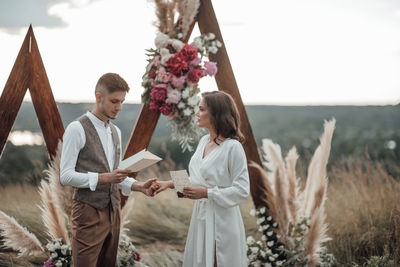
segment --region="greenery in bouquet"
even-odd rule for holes
[[[71,246],[67,244],[65,244],[61,238],[58,238],[53,241],[48,243],[46,246],[46,248],[50,254],[50,258],[45,262],[44,263],[44,267],[68,267],[72,266],[72,259]]]
[[[151,49],[147,50],[148,62],[142,83],[145,90],[142,95],[142,102],[149,107],[150,110],[157,110],[169,118],[169,123],[172,130],[172,138],[180,143],[183,151],[187,150],[192,151],[192,144],[200,137],[201,131],[197,126],[195,114],[198,110],[200,100],[198,83],[203,76],[214,76],[217,71],[217,66],[215,62],[205,60],[210,53],[216,53],[222,44],[215,37],[214,33],[209,33],[195,38],[191,44],[181,42],[182,34],[177,34],[175,39],[166,34],[159,32],[155,40],[156,49]]]

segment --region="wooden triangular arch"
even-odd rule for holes
[[[241,129],[246,139],[244,146],[248,161],[253,161],[261,165],[261,160],[258,152],[257,145],[251,127],[233,72],[230,62],[223,40],[217,19],[212,5],[211,0],[201,0],[201,2],[197,16],[188,33],[183,39],[184,43],[188,41],[196,21],[196,19],[201,33],[214,33],[217,40],[221,41],[223,45],[216,54],[210,54],[210,60],[218,63],[218,71],[215,77],[217,85],[219,90],[229,93],[234,99],[239,111],[241,118]],[[139,116],[135,124],[124,155],[124,159],[138,152],[143,149],[148,147],[160,115],[160,111],[151,111],[147,106],[142,106]],[[259,172],[253,168],[249,168],[250,182],[251,192],[253,201],[256,207],[263,206],[267,206],[266,199],[267,201],[266,188],[265,183]]]
[[[63,137],[64,129],[60,115],[53,95],[33,31],[32,26],[30,26],[18,55],[4,89],[0,98],[0,156],[3,151],[5,145],[9,134],[14,123],[27,89],[29,89],[33,103],[50,157],[54,156],[56,152],[58,141]]]

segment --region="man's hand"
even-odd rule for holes
[[[154,196],[154,192],[158,189],[158,186],[152,186],[157,180],[157,178],[152,178],[154,179],[149,179],[148,181],[144,182],[137,181],[132,184],[131,190],[134,191],[138,191],[148,196]]]
[[[154,191],[155,189],[155,195],[169,188],[173,189],[174,188],[174,184],[172,180],[168,181],[159,181],[153,184],[152,187]]]
[[[129,173],[129,171],[117,169],[115,169],[115,170],[109,173],[103,173],[99,174],[98,183],[98,184],[113,183],[119,183],[125,180]]]
[[[208,195],[207,188],[199,187],[184,187],[183,190],[184,197],[190,198],[191,199],[195,199],[208,198]]]

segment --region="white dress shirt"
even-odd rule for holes
[[[63,144],[60,167],[60,180],[61,184],[80,188],[90,188],[91,191],[95,191],[98,183],[98,173],[89,172],[87,173],[80,173],[75,171],[77,161],[80,150],[85,146],[86,138],[83,127],[79,121],[74,121],[69,124],[63,136]],[[105,126],[104,122],[88,111],[86,114],[94,126],[97,132],[104,150],[111,171],[114,165],[115,157],[114,143],[112,137],[112,133],[110,125]],[[124,181],[118,184],[124,196],[130,195],[132,185],[136,180],[128,176]],[[117,131],[120,143],[121,145],[121,133],[119,128],[115,126]],[[122,155],[120,151],[120,159]]]

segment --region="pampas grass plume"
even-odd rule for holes
[[[18,256],[21,257],[21,256],[38,255],[44,252],[44,250],[40,242],[35,235],[29,232],[26,228],[21,226],[15,219],[0,211],[0,227],[2,231],[2,235],[4,239],[4,245],[13,249],[19,252]]]

